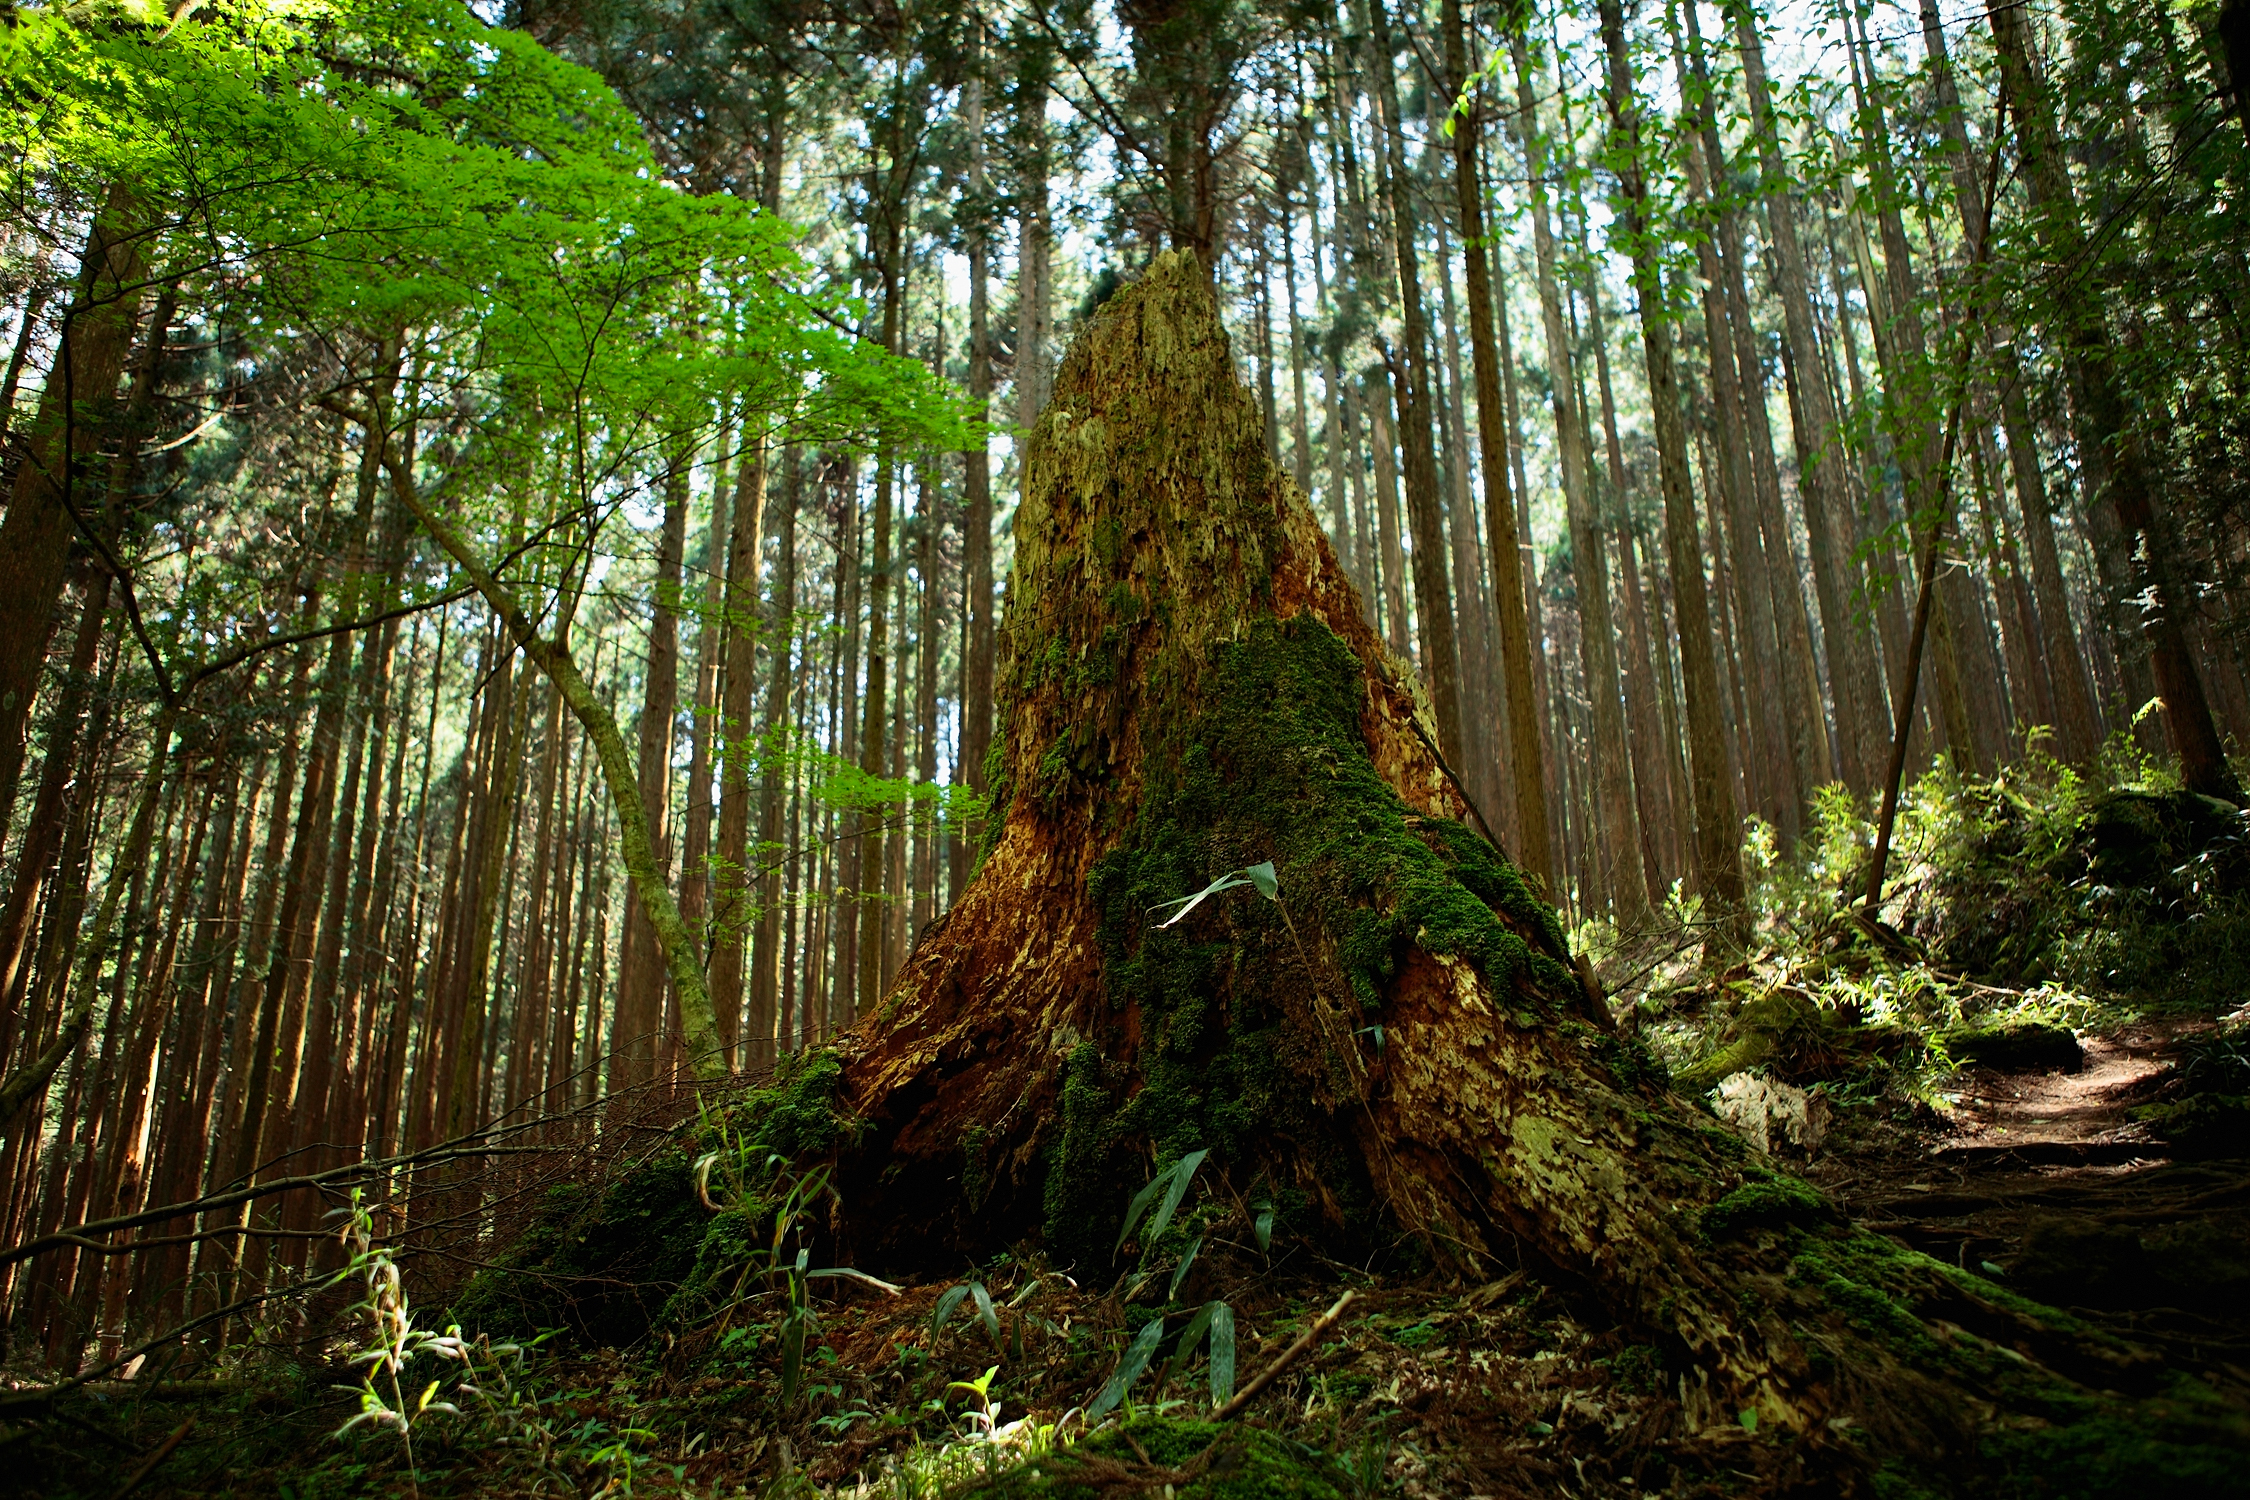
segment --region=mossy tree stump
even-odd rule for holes
[[[925,932],[881,1009],[845,1040],[841,1104],[865,1126],[837,1176],[858,1264],[943,1269],[1037,1233],[1060,1264],[1105,1268],[1126,1200],[1158,1164],[1205,1146],[1233,1189],[1294,1205],[1298,1229],[1361,1245],[1417,1241],[1431,1260],[1475,1277],[1524,1263],[1575,1286],[1665,1348],[1691,1420],[1826,1434],[1852,1419],[1933,1452],[1975,1439],[1957,1383],[1979,1384],[1984,1415],[2082,1387],[2036,1363],[2048,1353],[2104,1386],[2141,1376],[2146,1360],[1976,1280],[1848,1228],[1816,1192],[1765,1168],[1588,1010],[1555,920],[1486,838],[1438,753],[1428,707],[1373,632],[1303,497],[1274,462],[1193,260],[1167,253],[1105,305],[1071,350],[1028,446],[1002,652],[993,821],[980,871],[948,916]],[[1150,908],[1264,859],[1278,868],[1279,901],[1236,890],[1161,932]]]

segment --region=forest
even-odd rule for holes
[[[2250,1433],[2250,2],[2196,0],[6,0],[0,39],[0,1491],[76,1497],[1478,1497],[2242,1495]]]

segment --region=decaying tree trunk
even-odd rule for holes
[[[843,1044],[842,1105],[864,1123],[837,1176],[857,1265],[942,1268],[1037,1232],[1057,1264],[1102,1274],[1128,1197],[1162,1163],[1198,1147],[1245,1202],[1264,1192],[1326,1245],[1420,1245],[1429,1262],[1471,1276],[1525,1263],[1579,1290],[1665,1349],[1690,1421],[1778,1425],[1824,1441],[1856,1422],[1881,1440],[1963,1452],[1980,1426],[2060,1368],[2115,1389],[2147,1362],[1968,1276],[1851,1229],[1813,1189],[1777,1173],[1669,1089],[1635,1043],[1618,1039],[1573,977],[1557,923],[1485,837],[1439,755],[1429,705],[1371,630],[1305,499],[1273,459],[1193,259],[1169,253],[1105,306],[1071,351],[1029,444],[998,676],[1002,766],[983,866],[952,912],[927,930],[883,1004]],[[1236,888],[1161,931],[1150,907],[1266,859],[1278,870],[1278,901]]]

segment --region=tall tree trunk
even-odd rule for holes
[[[1499,731],[1492,602],[1483,575],[1472,481],[1457,303],[1451,268],[1451,250],[1441,215],[1434,226],[1441,295],[1443,350],[1430,363],[1445,377],[1442,399],[1438,401],[1447,499],[1446,524],[1460,652],[1463,760],[1458,766],[1482,814],[1497,818],[1504,799],[1496,739]]]
[[[6,838],[23,763],[30,716],[67,572],[74,513],[93,508],[81,482],[84,460],[97,450],[132,345],[151,238],[130,189],[112,184],[91,225],[78,287],[65,314],[60,353],[23,437],[23,459],[15,468],[8,506],[0,522],[0,839]]]
[[[979,432],[965,456],[963,502],[963,583],[966,636],[963,650],[960,739],[953,777],[981,797],[988,789],[987,760],[992,744],[995,634],[990,459],[987,439]],[[965,127],[969,136],[970,220],[967,229],[969,273],[969,390],[974,421],[988,419],[993,383],[991,335],[989,324],[990,221],[983,207],[986,190],[983,77],[975,71],[965,89]],[[1027,431],[1037,408],[1024,398],[1038,350],[1029,320],[1020,326],[1017,357],[1018,417]],[[974,865],[979,830],[954,829],[949,885],[954,894],[965,888]],[[1038,219],[1045,215],[1043,180],[1039,188]],[[1036,218],[1027,211],[1023,227],[1028,235]],[[1036,128],[1044,137],[1043,115]]]
[[[2056,281],[2062,337],[2070,369],[2073,417],[2091,505],[2108,506],[2124,536],[2123,553],[2133,560],[2143,630],[2163,703],[2164,722],[2187,789],[2239,803],[2243,795],[2225,755],[2188,640],[2184,616],[2193,607],[2163,517],[2155,467],[2118,383],[2116,352],[2101,308],[2082,270]],[[2040,247],[2048,265],[2079,268],[2084,234],[2042,81],[2032,60],[2028,22],[2018,8],[1993,4],[1987,13],[2008,93]]]
[[[2100,733],[2091,682],[2074,628],[2054,538],[2050,504],[2015,345],[1994,340],[1989,321],[1980,318],[1979,335],[1984,362],[1992,369],[1999,399],[2002,426],[2028,549],[2044,658],[2040,665],[2052,703],[2059,753],[2074,764],[2087,765],[2099,747]],[[1950,158],[1956,207],[1972,259],[1983,231],[1981,168],[1968,136],[1965,115],[1955,86],[1943,23],[1934,0],[1922,0],[1919,7],[1933,99]]]
[[[775,768],[762,777],[760,826],[761,864],[758,923],[754,940],[749,1035],[754,1046],[743,1058],[745,1068],[757,1068],[769,1059],[778,1023],[779,995],[786,967],[776,971],[776,938],[786,913],[781,897],[781,869],[772,852],[779,844],[788,773]],[[802,501],[802,455],[795,447],[782,449],[783,492],[766,623],[772,646],[764,721],[767,735],[777,737],[789,732],[788,710],[794,688],[794,662],[797,518]]]
[[[1754,769],[1745,778],[1757,791],[1756,809],[1773,824],[1784,848],[1793,848],[1801,832],[1801,811],[1812,787],[1800,781],[1799,758],[1792,753],[1780,631],[1770,580],[1776,562],[1767,556],[1757,519],[1757,504],[1734,331],[1726,304],[1725,279],[1713,233],[1696,236],[1717,461],[1716,507],[1724,524],[1738,643],[1737,672],[1745,687],[1747,755]],[[1710,99],[1700,93],[1676,30],[1673,34],[1675,70],[1684,97],[1701,99],[1684,156],[1689,200],[1714,218],[1732,211],[1711,201],[1710,174],[1715,165],[1716,124]],[[1780,562],[1793,572],[1793,559],[1785,555]]]
[[[1601,23],[1608,63],[1606,97],[1617,145],[1613,154],[1624,210],[1623,229],[1633,261],[1665,519],[1666,550],[1681,660],[1689,746],[1689,779],[1694,812],[1695,875],[1699,891],[1724,909],[1739,908],[1744,898],[1740,828],[1727,760],[1719,683],[1675,367],[1671,325],[1661,270],[1662,254],[1648,213],[1640,113],[1624,31],[1620,0],[1601,0]]]
[[[1779,129],[1767,85],[1759,20],[1752,0],[1743,0],[1729,8],[1743,65],[1759,159],[1775,275],[1782,301],[1788,350],[1800,383],[1800,489],[1837,717],[1837,770],[1849,787],[1863,794],[1874,785],[1886,719],[1867,634],[1856,621],[1855,579],[1845,527],[1849,516],[1848,482],[1838,420],[1825,383],[1818,378],[1822,363],[1811,307],[1809,275],[1795,197],[1781,152]]]
[[[723,419],[714,449],[712,490],[703,548],[702,579],[696,589],[697,647],[680,873],[680,903],[683,920],[710,962],[715,1008],[724,1042],[733,1054],[741,1008],[724,1003],[716,950],[722,941],[739,949],[740,935],[721,936],[712,920],[721,883],[711,841],[716,811],[712,788],[717,767],[727,762],[727,730],[719,718],[724,670],[734,632],[727,612],[731,545],[730,503],[733,421]],[[559,731],[559,697],[550,721]]]
[[[1591,712],[1591,754],[1601,810],[1601,846],[1596,855],[1596,885],[1623,928],[1638,928],[1649,918],[1649,894],[1640,854],[1639,820],[1635,811],[1610,603],[1606,550],[1590,492],[1592,471],[1588,429],[1577,397],[1571,333],[1566,323],[1545,183],[1549,169],[1546,143],[1536,107],[1537,93],[1528,46],[1520,33],[1509,38],[1518,80],[1520,142],[1525,152],[1533,219],[1536,278],[1547,348],[1560,470],[1578,595],[1580,662]]]
[[[1359,383],[1363,401],[1371,416],[1377,545],[1382,595],[1381,625],[1387,644],[1403,658],[1410,655],[1403,577],[1405,565],[1400,539],[1397,462],[1391,415],[1391,387],[1378,375],[1370,374]]]
[[[676,450],[665,472],[664,502],[651,589],[651,619],[636,756],[639,812],[648,831],[653,873],[668,889],[673,880],[670,833],[671,781],[678,695],[678,624],[689,477],[688,454]],[[629,906],[625,923],[617,1014],[619,1045],[626,1082],[644,1082],[655,1077],[664,1055],[667,957],[654,926],[654,915],[644,903]],[[722,851],[726,838],[726,808],[722,805]]]
[[[940,486],[939,461],[933,454],[918,465],[917,520],[918,524],[916,570],[919,582],[916,630],[915,736],[916,754],[912,773],[920,790],[934,788],[937,771],[939,658],[941,654],[941,600],[943,579],[939,576]],[[910,804],[915,834],[914,863],[910,883],[912,897],[910,939],[919,937],[935,915],[937,828],[934,806],[919,796]]]
[[[1432,692],[1444,753],[1458,761],[1464,758],[1460,673],[1444,537],[1444,523],[1432,437],[1427,322],[1423,311],[1418,248],[1418,213],[1404,155],[1387,0],[1366,0],[1375,50],[1372,62],[1377,84],[1378,179],[1385,184],[1392,222],[1402,325],[1399,346],[1385,355],[1397,393],[1408,522],[1413,543],[1412,569],[1422,673]]]
[[[10,1057],[30,986],[32,941],[43,899],[58,860],[69,820],[72,773],[78,763],[79,734],[86,717],[97,654],[106,627],[111,584],[108,571],[90,568],[83,583],[80,617],[62,687],[50,718],[38,790],[16,852],[16,865],[4,908],[0,906],[0,1065]]]
[[[1456,193],[1465,264],[1466,295],[1478,419],[1480,472],[1485,508],[1485,530],[1506,715],[1503,738],[1505,770],[1513,788],[1513,853],[1518,865],[1540,881],[1551,878],[1552,860],[1544,794],[1544,770],[1523,572],[1516,554],[1517,522],[1516,492],[1509,483],[1511,425],[1503,401],[1480,171],[1481,89],[1468,95],[1467,107],[1455,121],[1453,144]],[[1447,73],[1458,91],[1468,71],[1459,0],[1443,0],[1441,17]]]

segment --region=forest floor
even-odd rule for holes
[[[514,1354],[472,1341],[466,1366],[416,1368],[457,1414],[432,1408],[412,1424],[411,1452],[394,1425],[344,1426],[364,1408],[349,1321],[272,1343],[228,1380],[172,1388],[115,1381],[57,1402],[43,1420],[0,1423],[0,1483],[59,1500],[239,1496],[332,1500],[371,1496],[1012,1496],[1615,1497],[1850,1493],[1877,1456],[1849,1431],[1810,1446],[1716,1406],[1578,1288],[1521,1268],[1480,1286],[1329,1260],[1309,1237],[1276,1237],[1270,1246],[1212,1243],[1175,1306],[1223,1296],[1234,1318],[1238,1383],[1247,1385],[1348,1289],[1345,1313],[1224,1430],[1207,1422],[1202,1368],[1141,1382],[1119,1416],[1086,1433],[1082,1416],[1159,1294],[1076,1282],[1025,1250],[970,1270],[989,1305],[940,1280],[884,1290],[820,1281],[797,1394],[782,1399],[790,1304],[780,1289],[727,1300],[722,1314],[672,1321],[615,1348],[555,1342]],[[2250,839],[2222,829],[2220,857],[2103,834],[2104,818],[2171,816],[2176,803],[2095,803],[2073,809],[2061,852],[2039,853],[1988,817],[1907,875],[1881,929],[1855,928],[1827,877],[1770,899],[1754,950],[1708,965],[1692,918],[1639,944],[1597,943],[1618,1015],[1664,1057],[1678,1083],[1877,1233],[2079,1315],[2155,1352],[2225,1409],[2250,1414],[2250,891],[2241,867]],[[2048,1475],[1980,1495],[2147,1495],[2146,1476],[2093,1463],[2060,1486]],[[2072,981],[2092,964],[2131,983],[2097,993]],[[1995,948],[2016,956],[1967,979],[1966,958]],[[2164,883],[2201,870],[2192,902]],[[2143,880],[2138,905],[2118,904],[2127,876]]]
[[[777,1410],[775,1340],[757,1323],[657,1336],[637,1348],[533,1355],[487,1405],[418,1424],[411,1482],[395,1432],[335,1433],[360,1407],[349,1377],[334,1367],[242,1388],[137,1393],[119,1382],[17,1439],[55,1497],[114,1495],[183,1420],[197,1424],[135,1491],[147,1497],[608,1494],[910,1496],[1015,1486],[972,1481],[1040,1467],[1095,1494],[1517,1497],[1820,1493],[1832,1476],[1784,1443],[1682,1399],[1655,1356],[1565,1288],[1519,1271],[1482,1286],[1380,1277],[1277,1247],[1272,1266],[1228,1276],[1247,1380],[1348,1286],[1357,1294],[1333,1332],[1252,1405],[1233,1454],[1193,1417],[1201,1392],[1177,1380],[1095,1441],[1045,1458],[1061,1419],[1100,1387],[1127,1325],[1113,1294],[1083,1290],[1028,1260],[985,1268],[1001,1334],[994,1341],[967,1302],[939,1333],[929,1323],[946,1283],[845,1292],[823,1308],[801,1400]],[[1833,1105],[1824,1140],[1795,1164],[1872,1229],[2095,1319],[2250,1407],[2250,1161],[2178,1159],[2138,1110],[2180,1092],[2184,1073],[2222,1028],[2206,1014],[2139,1017],[2082,1038],[2083,1065],[2051,1059],[1968,1066],[1940,1076],[1934,1104],[1877,1096]],[[961,1388],[996,1367],[981,1395]]]

